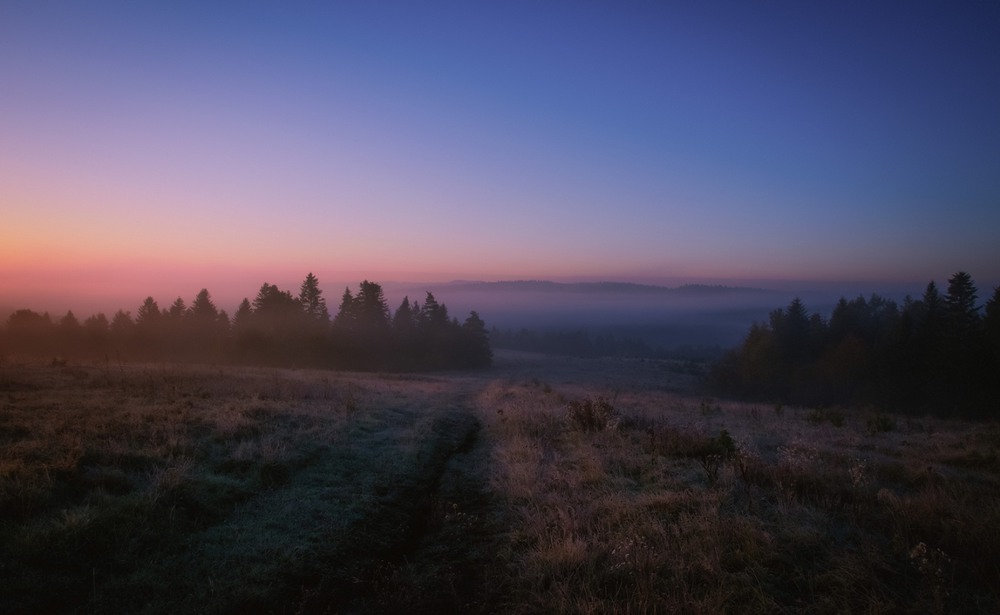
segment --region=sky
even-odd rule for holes
[[[757,285],[832,284],[921,288],[961,270],[970,272],[986,297],[1000,279],[1000,4],[993,2],[385,2],[65,2],[0,0],[0,308],[134,308],[149,294],[165,305],[207,287],[226,310],[267,281],[293,290],[311,270],[334,302],[345,282],[550,279]]]

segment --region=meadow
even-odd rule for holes
[[[151,364],[59,364],[2,362],[0,370],[0,611],[15,613],[360,613],[364,612],[565,613],[957,613],[1000,612],[1000,424],[889,415],[875,408],[822,408],[765,406],[704,397],[697,387],[698,365],[673,361],[563,358],[499,351],[490,370],[420,374],[376,374],[318,370]]]

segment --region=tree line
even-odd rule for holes
[[[971,275],[960,271],[951,277],[943,295],[932,280],[919,300],[907,296],[901,305],[874,294],[849,301],[841,297],[828,320],[807,310],[797,297],[787,308],[771,311],[768,322],[753,324],[743,342],[713,367],[708,384],[715,392],[747,398],[814,405],[874,404],[901,412],[981,417],[998,415],[1000,400],[1000,286],[983,305]]]
[[[337,312],[332,317],[316,276],[309,272],[296,295],[265,282],[253,300],[245,297],[232,317],[216,307],[208,290],[203,288],[189,305],[180,297],[163,309],[152,296],[145,299],[133,317],[130,311],[120,310],[109,320],[102,312],[81,321],[70,311],[56,322],[47,314],[24,309],[12,313],[0,333],[0,354],[82,359],[113,357],[120,360],[214,362],[282,366],[304,366],[393,371],[486,367],[493,362],[487,327],[475,310],[461,323],[428,291],[422,305],[406,297],[394,313],[390,311],[380,284],[363,280],[354,294],[346,287]]]

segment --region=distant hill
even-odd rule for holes
[[[562,283],[544,280],[497,281],[493,282],[458,280],[433,286],[444,289],[466,291],[530,292],[545,293],[566,293],[603,294],[607,293],[631,295],[715,296],[731,294],[769,294],[775,292],[766,289],[751,287],[739,287],[720,285],[688,284],[675,287],[611,281]]]

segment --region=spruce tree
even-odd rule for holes
[[[316,276],[311,271],[307,275],[300,288],[300,292],[298,298],[304,312],[310,319],[318,322],[325,323],[329,321],[330,315]]]

